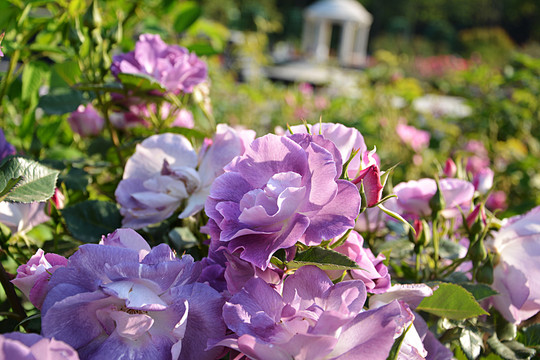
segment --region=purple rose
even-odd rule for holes
[[[396,203],[399,210],[405,215],[414,218],[430,216],[431,210],[429,203],[430,199],[435,195],[437,188],[436,182],[432,179],[425,178],[417,181],[414,180],[396,185],[393,192],[398,196]],[[464,180],[450,178],[440,179],[440,185],[441,191],[446,203],[446,207],[441,213],[444,217],[452,218],[460,215],[458,207],[467,212],[474,194],[474,186],[470,183]]]
[[[349,257],[356,262],[361,269],[348,271],[345,280],[352,279],[362,280],[364,283],[368,292],[378,294],[386,292],[391,287],[390,279],[390,275],[387,268],[383,262],[386,258],[383,254],[379,254],[376,258],[373,254],[370,249],[363,247],[363,239],[361,235],[354,231],[352,231],[343,245],[336,248],[334,250]],[[339,271],[332,271],[331,276],[333,279],[337,278],[341,275]]]
[[[419,152],[428,147],[429,146],[430,136],[429,132],[417,129],[418,128],[401,123],[396,126],[396,131],[402,142],[410,146],[415,152]]]
[[[415,359],[438,360],[449,360],[453,358],[453,353],[438,341],[436,337],[428,328],[426,323],[420,315],[414,313],[414,320],[413,325],[406,334],[397,359]],[[373,295],[369,300],[369,304],[371,309],[380,307],[397,300],[407,303],[414,310],[425,297],[433,296],[433,290],[425,284],[410,284],[402,285],[398,284],[393,286],[385,293]]]
[[[0,161],[6,157],[10,155],[15,155],[16,151],[15,147],[6,140],[4,133],[2,129],[0,129]]]
[[[51,219],[45,214],[44,210],[46,205],[46,202],[22,203],[18,203],[0,202],[0,222],[10,228],[12,234],[18,233],[23,234],[30,230],[34,227]]]
[[[345,162],[349,159],[353,150],[357,150],[358,152],[356,156],[351,161],[348,168],[348,173],[350,178],[356,178],[360,170],[373,163],[368,164],[368,155],[373,157],[373,154],[368,153],[366,144],[362,135],[357,129],[348,127],[338,123],[318,123],[313,125],[307,125],[312,135],[320,135],[334,143],[334,144],[340,153],[342,161]],[[306,125],[298,125],[291,128],[294,134],[302,133],[301,134],[307,133]],[[362,163],[362,157],[364,161]]]
[[[396,301],[375,310],[364,311],[363,307],[366,299],[365,287],[362,281],[355,280],[333,284],[323,271],[313,266],[303,266],[285,280],[281,294],[260,278],[254,278],[248,281],[243,289],[231,298],[223,308],[223,316],[228,326],[237,336],[218,341],[216,345],[224,345],[243,353],[249,357],[262,360],[273,359],[297,359],[301,360],[338,359],[386,359],[394,340],[413,319],[411,312]]]
[[[11,280],[13,284],[18,287],[21,292],[27,297],[36,308],[40,309],[47,293],[48,288],[47,285],[52,274],[60,267],[66,266],[68,260],[62,256],[53,253],[45,254],[42,249],[38,249],[38,251],[31,257],[27,263],[18,267],[16,279]]]
[[[493,245],[499,255],[499,260],[494,269],[494,277],[493,288],[500,294],[493,296],[493,305],[508,321],[518,324],[536,314],[540,309],[540,207],[536,207],[526,214],[509,218],[494,237]]]
[[[207,79],[207,68],[205,63],[198,58],[195,54],[191,53],[185,48],[175,45],[168,45],[161,39],[159,35],[147,34],[142,34],[135,46],[135,50],[124,54],[114,56],[111,71],[115,77],[120,73],[142,74],[151,76],[164,86],[167,90],[177,94],[181,92],[191,93],[194,87]]]
[[[86,136],[97,135],[100,133],[104,126],[105,120],[99,115],[91,104],[85,105],[87,106],[81,105],[76,110],[69,115],[68,121],[71,127],[72,131],[84,137]]]
[[[224,337],[226,328],[220,316],[224,300],[219,293],[206,284],[198,282],[202,269],[202,263],[195,263],[188,254],[178,259],[167,245],[161,244],[155,247],[141,259],[142,253],[149,248],[142,239],[135,241],[143,245],[138,250],[134,246],[124,247],[138,235],[132,230],[124,230],[103,241],[116,246],[91,244],[82,245],[76,253],[69,258],[67,266],[60,268],[50,277],[50,288],[42,307],[42,331],[44,335],[64,341],[78,350],[81,359],[209,359],[214,359],[222,352],[218,347],[207,351],[207,339]]]
[[[243,153],[245,146],[243,135],[225,124],[219,124],[211,146],[205,147],[204,155],[199,157],[185,136],[169,133],[151,136],[138,145],[134,155],[127,161],[123,177],[115,192],[118,203],[122,206],[120,212],[124,216],[123,226],[136,229],[165,220],[170,216],[181,206],[183,201],[187,200],[185,208],[179,216],[185,218],[202,210],[214,178],[224,172],[223,167],[236,156]]]
[[[79,360],[78,354],[72,347],[61,341],[53,339],[45,338],[36,334],[12,332],[14,333],[0,334],[0,360],[39,360],[44,359],[67,360]]]
[[[264,270],[267,266],[273,253],[279,249],[286,249],[292,247],[299,241],[307,245],[315,245],[339,235],[354,226],[354,221],[359,212],[360,198],[357,188],[350,182],[338,179],[342,168],[341,156],[333,143],[319,135],[296,134],[289,137],[281,137],[274,135],[267,135],[253,141],[245,154],[234,159],[226,168],[226,172],[215,180],[205,206],[205,210],[210,219],[207,227],[214,249],[223,246],[231,253],[238,251],[241,258]]]

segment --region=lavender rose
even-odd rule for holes
[[[282,292],[278,292],[260,278],[254,278],[248,281],[243,289],[231,298],[223,308],[223,316],[229,328],[235,333],[235,337],[218,341],[216,345],[224,345],[241,352],[251,358],[260,360],[277,359],[319,360],[324,359],[386,359],[394,340],[413,319],[412,313],[396,301],[375,310],[364,311],[363,307],[366,299],[366,291],[363,282],[358,280],[342,282],[334,285],[323,271],[313,266],[304,266],[285,279]]]
[[[72,347],[61,341],[53,339],[45,338],[37,334],[12,332],[14,333],[0,334],[0,360],[19,360],[17,359],[32,360],[51,359],[60,360],[79,360],[78,354]]]
[[[120,73],[142,74],[151,76],[163,85],[167,90],[177,94],[181,92],[191,93],[195,86],[203,82],[207,76],[207,69],[206,64],[199,59],[196,55],[191,53],[185,48],[175,45],[168,45],[161,39],[159,35],[146,34],[142,34],[135,46],[135,50],[128,53],[114,56],[111,68],[111,72],[116,76]]]
[[[78,251],[69,258],[67,266],[60,268],[50,277],[50,288],[42,307],[42,331],[44,335],[64,341],[76,349],[82,359],[204,359],[214,360],[222,349],[207,350],[207,338],[217,338],[225,335],[225,325],[221,319],[221,311],[224,301],[220,294],[208,285],[197,282],[202,272],[202,264],[194,262],[189,255],[178,258],[166,244],[157,245],[145,255],[149,247],[133,230],[127,229],[112,234],[103,241],[108,245],[89,244],[80,246]],[[141,245],[138,250],[135,242]]]
[[[256,139],[242,156],[236,158],[225,168],[226,172],[215,180],[205,206],[205,210],[210,219],[206,230],[211,234],[212,250],[224,246],[231,254],[238,250],[240,258],[264,270],[267,266],[273,253],[279,249],[286,249],[294,246],[297,240],[307,245],[315,245],[339,235],[354,226],[354,221],[359,212],[360,198],[357,188],[350,182],[338,179],[342,168],[341,156],[333,143],[319,135],[296,134],[289,137],[269,135]]]
[[[539,265],[540,257],[540,207],[536,207],[526,214],[510,218],[503,226],[495,236],[493,244],[500,257],[498,263],[494,269],[494,275],[493,288],[500,293],[493,297],[493,304],[509,322],[518,324],[540,311],[540,269]]]
[[[222,168],[236,156],[242,154],[246,145],[246,140],[244,132],[253,133],[249,131],[237,131],[227,125],[219,124],[214,138],[203,149],[201,156],[197,154],[185,136],[169,133],[151,136],[138,145],[134,155],[127,161],[123,177],[115,192],[116,198],[121,207],[120,212],[124,216],[123,226],[136,229],[165,220],[170,216],[181,206],[183,201],[187,200],[184,210],[179,216],[183,218],[195,214],[203,208],[214,178],[224,172]]]
[[[417,181],[413,180],[405,183],[400,183],[394,187],[394,192],[398,197],[396,204],[403,215],[415,218],[428,216],[432,213],[429,203],[430,199],[435,195],[437,188],[435,180],[425,178]],[[467,212],[474,194],[474,186],[470,183],[464,180],[450,178],[440,179],[440,185],[441,191],[446,203],[446,208],[441,212],[443,216],[450,218],[458,216],[460,214],[458,207]]]

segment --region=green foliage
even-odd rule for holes
[[[2,189],[2,200],[21,202],[26,203],[44,201],[48,199],[53,195],[57,179],[59,172],[44,166],[35,161],[20,157],[11,157],[4,162],[0,168],[0,189]]]
[[[285,264],[288,268],[293,269],[308,265],[314,265],[324,270],[345,270],[360,269],[357,263],[346,256],[339,253],[333,250],[320,248],[321,247],[312,247],[307,250],[298,252],[293,261],[287,262]]]
[[[455,284],[445,283],[440,283],[437,289],[432,296],[423,299],[416,309],[419,311],[424,311],[442,317],[455,320],[461,320],[482,315],[487,315],[488,313],[477,303],[472,294],[460,286]]]
[[[85,242],[91,242],[96,243],[101,240],[101,235],[106,235],[121,227],[121,215],[115,203],[95,200],[87,200],[63,209],[62,214],[66,222],[69,231],[75,239]]]

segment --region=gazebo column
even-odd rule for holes
[[[314,54],[315,60],[319,62],[324,62],[328,60],[329,56],[330,39],[331,27],[331,22],[324,20],[318,20],[317,27],[316,25],[317,30],[316,35],[316,44]]]
[[[367,47],[369,31],[369,26],[360,26],[356,32],[356,37],[354,47],[353,57],[353,61],[354,65],[358,66],[362,66],[366,64],[366,59]]]
[[[343,25],[341,40],[340,44],[338,57],[340,64],[345,65],[353,65],[353,48],[355,37],[355,32],[357,25],[350,21],[346,21]]]
[[[314,52],[314,48],[313,48],[316,27],[313,20],[306,18],[304,22],[304,25],[302,37],[302,51],[305,53],[312,53]]]

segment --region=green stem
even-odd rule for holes
[[[106,123],[108,129],[116,152],[121,166],[123,169],[125,162],[124,164],[124,159],[121,153],[120,144],[117,133],[114,128],[110,119],[109,114],[108,107],[106,107],[102,98],[102,95],[98,93],[97,96],[98,103],[99,103],[103,113]]]
[[[434,261],[434,277],[438,279],[438,274],[439,252],[439,238],[438,227],[438,223],[437,219],[433,219],[432,230],[432,239],[434,251],[433,257]]]

